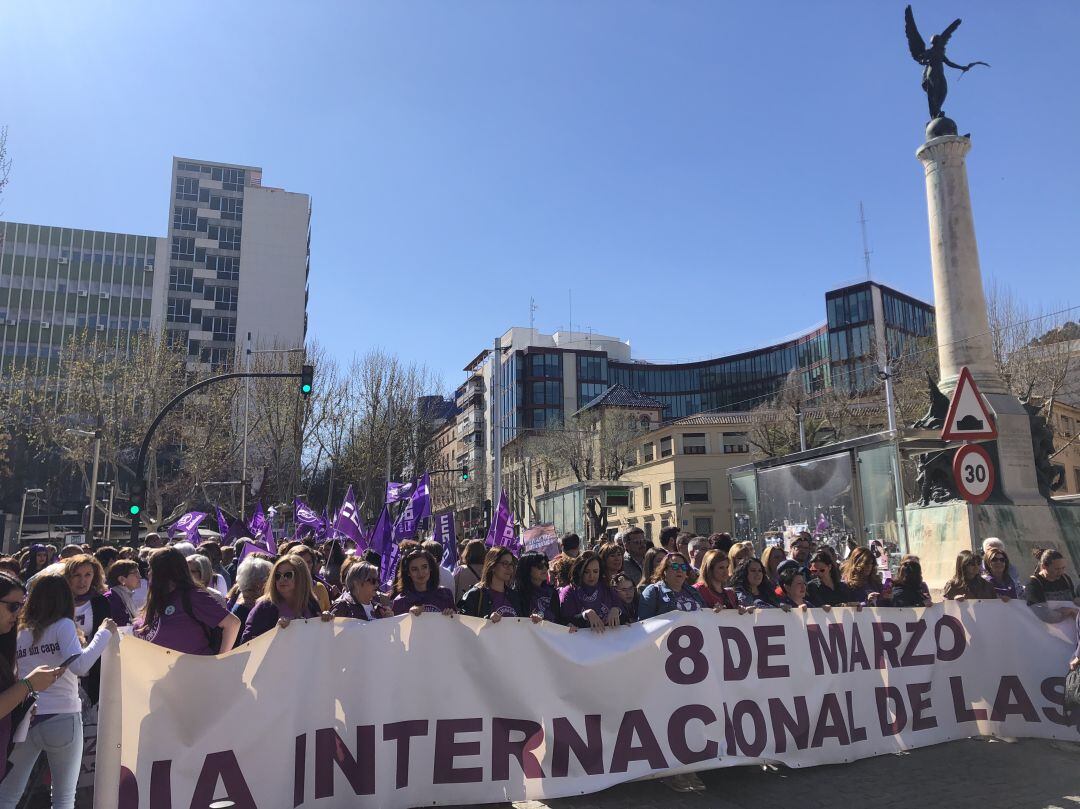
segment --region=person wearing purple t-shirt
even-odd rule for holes
[[[601,580],[601,563],[597,553],[587,550],[576,559],[570,571],[570,585],[562,588],[559,593],[561,614],[571,623],[576,626],[602,632],[606,627],[618,627],[622,619],[621,601],[606,583]]]
[[[142,614],[133,624],[133,635],[147,641],[179,652],[204,655],[224,653],[232,649],[240,629],[240,621],[211,596],[193,582],[186,560],[180,552],[172,548],[155,550],[149,557],[149,588],[147,601]],[[216,627],[222,629],[220,644],[217,649],[212,648],[213,631]]]
[[[444,615],[452,615],[456,612],[452,593],[448,588],[438,586],[438,565],[431,553],[415,546],[401,559],[392,591],[393,598],[392,607],[394,615],[400,615],[408,612],[416,616],[426,612],[438,612]]]
[[[507,547],[499,546],[488,549],[486,553],[480,579],[477,583],[465,593],[458,605],[459,611],[463,614],[489,619],[497,623],[503,617],[516,617],[520,615],[515,600],[511,594],[510,585],[514,577],[517,561],[512,552]]]
[[[298,555],[287,553],[275,562],[266,585],[266,593],[256,603],[247,617],[240,642],[245,643],[269,631],[276,625],[282,628],[287,628],[291,620],[320,617],[324,620],[330,620],[330,614],[322,612],[313,591],[310,569],[305,560]]]
[[[138,563],[130,560],[120,559],[110,565],[106,574],[106,582],[110,588],[104,594],[109,604],[111,616],[118,626],[129,626],[137,616],[138,612],[134,604],[132,593],[139,588],[141,578]]]
[[[549,563],[547,556],[539,552],[530,552],[522,555],[518,561],[514,589],[510,592],[519,616],[530,615],[534,623],[545,621],[562,624],[559,608],[558,593],[548,581]]]

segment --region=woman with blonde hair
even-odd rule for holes
[[[771,545],[766,548],[761,557],[761,561],[765,569],[765,573],[767,581],[766,584],[775,590],[779,584],[778,571],[779,564],[787,558],[781,546]]]
[[[313,591],[310,568],[304,559],[294,554],[288,554],[279,558],[274,564],[263,595],[252,609],[247,618],[240,642],[245,643],[267,632],[276,625],[286,628],[292,619],[310,619],[321,615],[322,611]]]
[[[754,556],[754,547],[752,542],[746,541],[733,543],[728,553],[731,572],[736,571],[741,563]]]

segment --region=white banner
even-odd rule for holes
[[[943,603],[928,609],[761,611],[748,615],[702,612],[663,617],[598,635],[514,618],[494,624],[476,619],[428,614],[375,621],[294,622],[220,658],[180,655],[127,636],[109,649],[103,671],[96,799],[97,809],[201,809],[219,801],[239,809],[298,807],[403,807],[554,798],[597,791],[619,782],[659,774],[770,761],[798,767],[841,762],[977,735],[1080,739],[1077,720],[1062,711],[1063,678],[1076,641],[1073,622],[1045,625],[1022,602]]]

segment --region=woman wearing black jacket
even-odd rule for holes
[[[494,547],[487,550],[479,582],[467,591],[458,604],[459,613],[484,618],[497,622],[503,617],[515,617],[519,615],[512,599],[510,585],[513,580],[517,562],[512,552],[507,547]]]
[[[518,561],[514,587],[510,594],[515,610],[519,616],[531,616],[534,622],[546,621],[562,624],[558,594],[554,587],[548,582],[549,562],[544,553],[530,552],[522,555]]]

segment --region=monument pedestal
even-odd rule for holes
[[[1038,505],[974,505],[964,502],[953,502],[922,507],[910,506],[906,509],[909,552],[920,557],[924,578],[930,587],[939,589],[954,575],[956,555],[962,550],[981,551],[982,539],[996,537],[1003,541],[1010,559],[1024,579],[1034,571],[1036,563],[1031,551],[1038,547],[1054,547],[1062,551],[1070,561],[1069,568],[1072,572],[1080,568],[1080,504],[1047,502],[1043,499]]]

